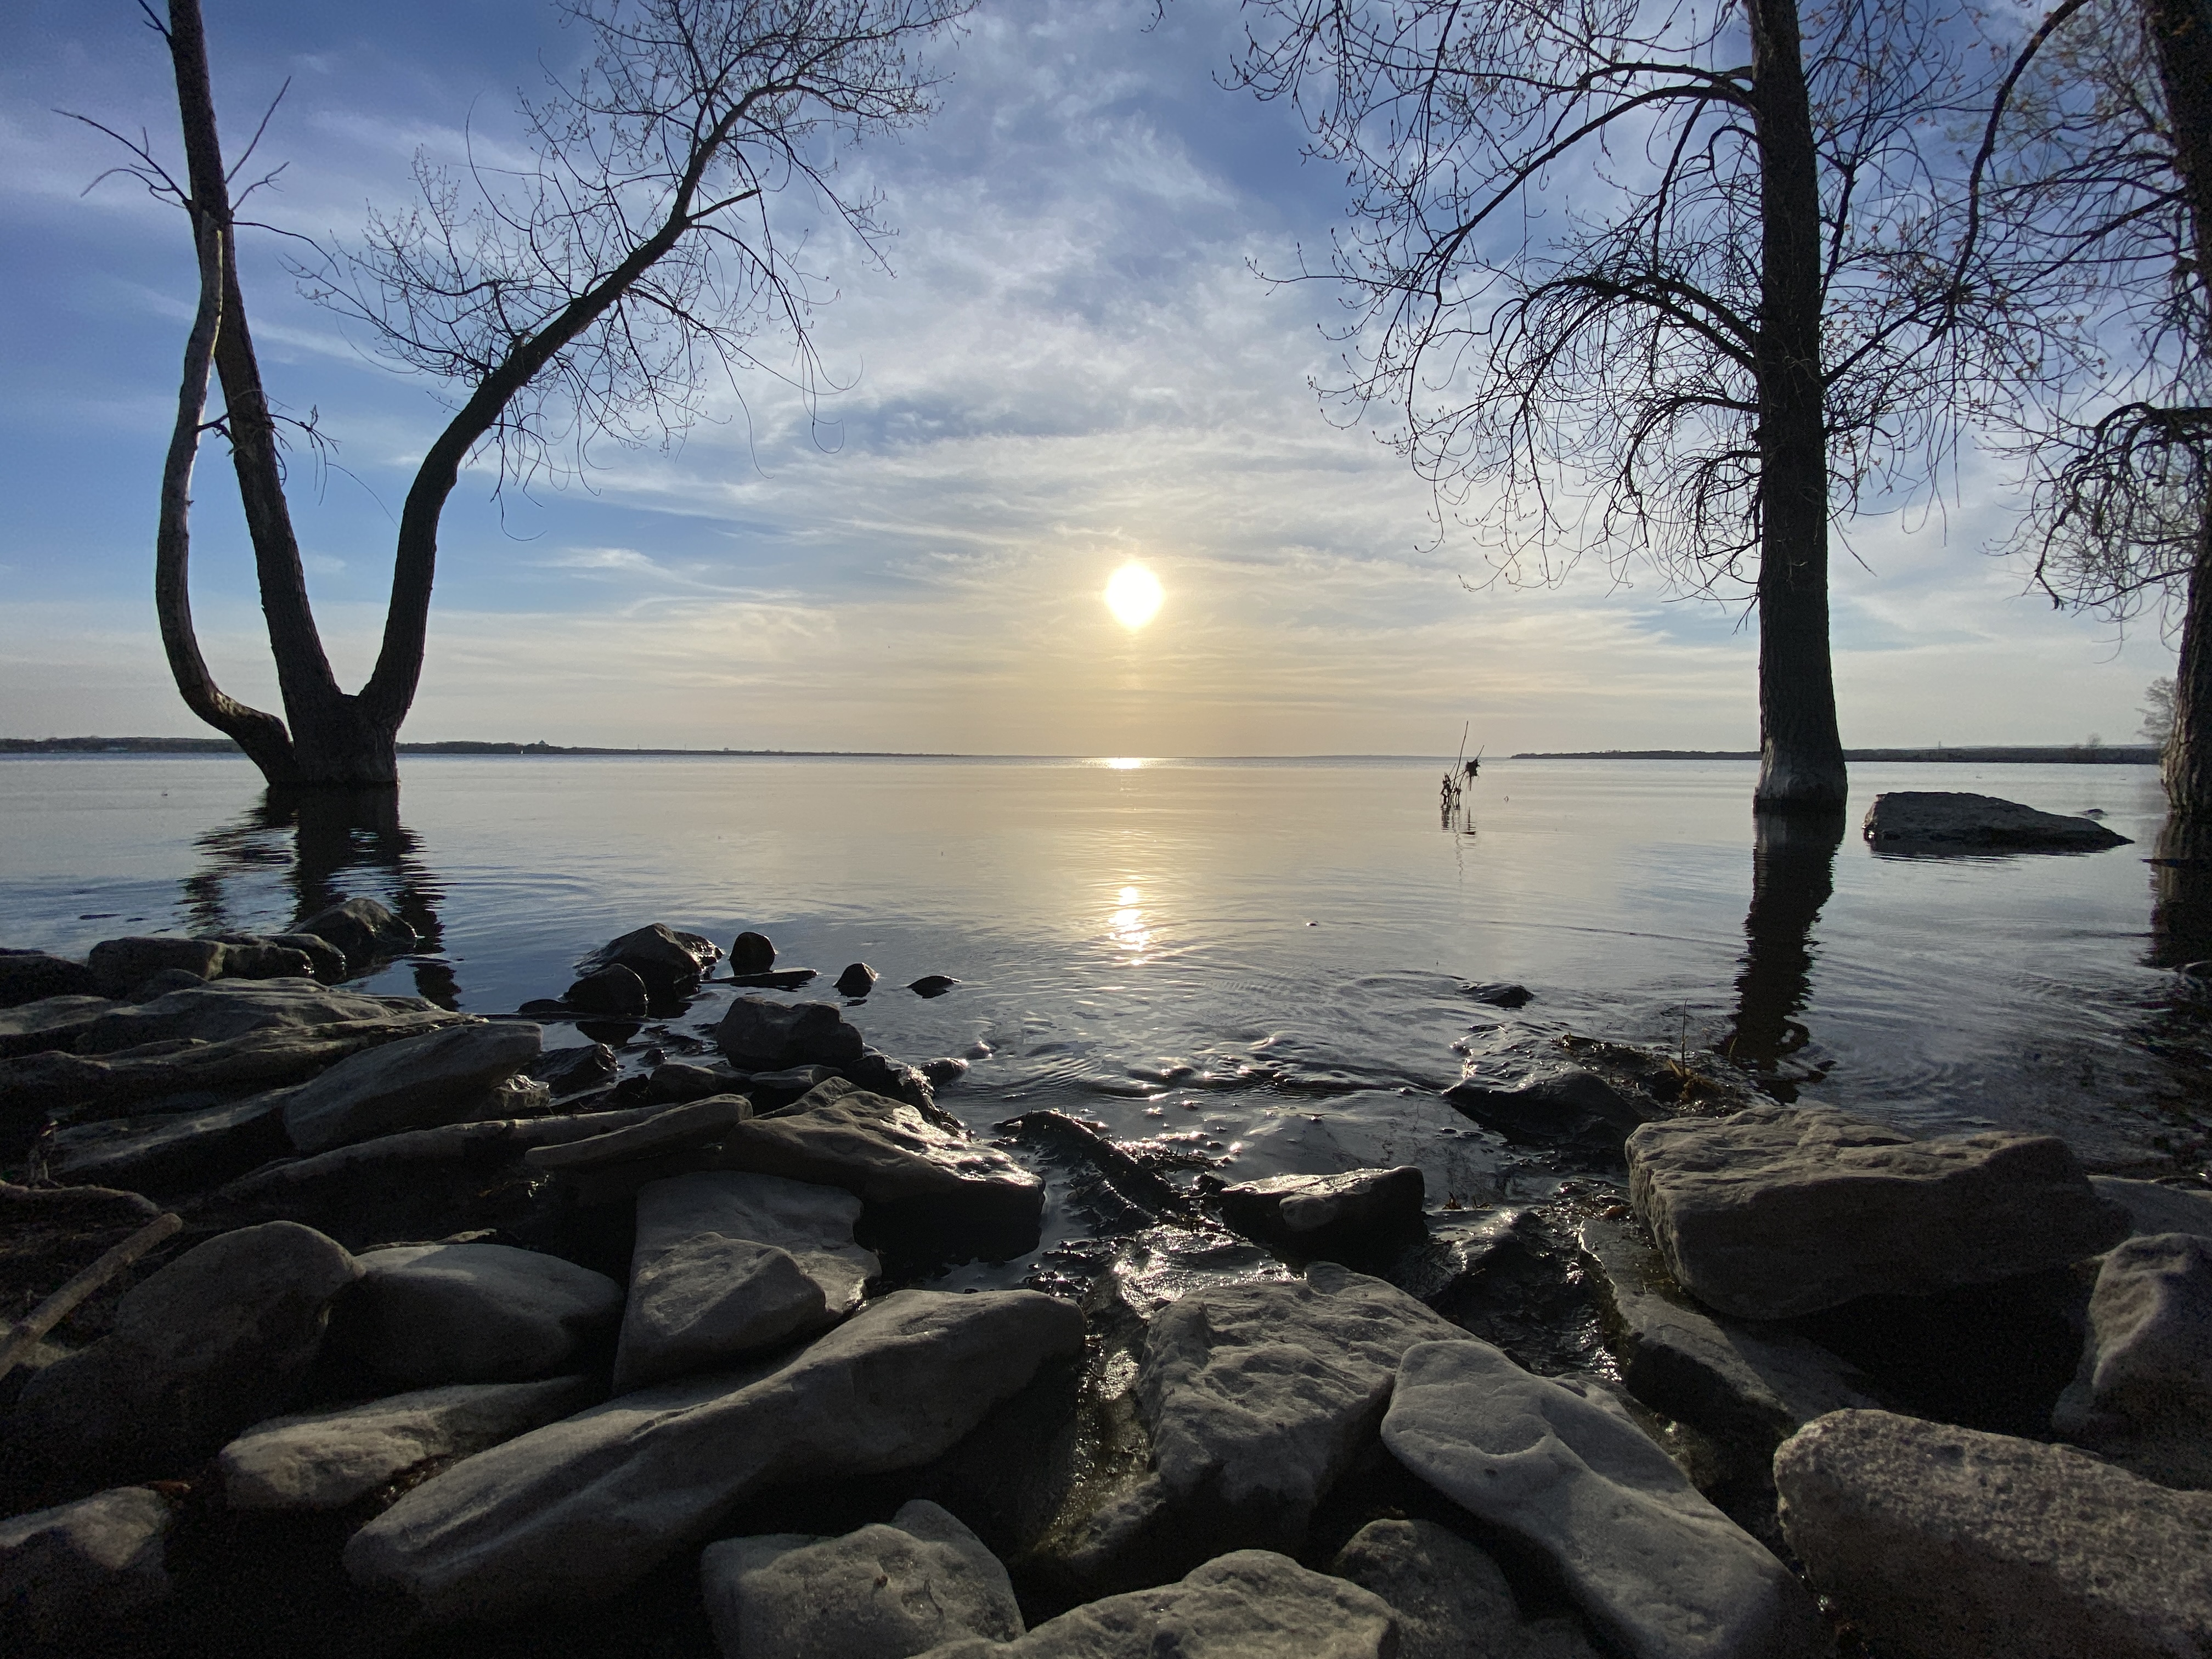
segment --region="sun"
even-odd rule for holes
[[[1133,631],[1141,629],[1153,618],[1163,603],[1164,591],[1157,578],[1144,566],[1133,561],[1115,572],[1105,590],[1104,598],[1109,608],[1123,626]]]

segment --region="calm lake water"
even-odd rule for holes
[[[397,823],[295,822],[269,811],[242,760],[118,757],[0,759],[0,943],[73,952],[124,932],[277,928],[333,896],[368,892],[396,902],[437,945],[371,981],[487,1013],[562,991],[578,957],[613,935],[655,920],[727,941],[744,927],[769,933],[786,964],[836,970],[866,959],[884,983],[853,1016],[876,1045],[905,1060],[984,1053],[944,1099],[980,1127],[1036,1105],[1068,1109],[1123,1139],[1164,1139],[1237,1176],[1410,1159],[1470,1205],[1539,1192],[1557,1173],[1470,1125],[1437,1097],[1475,1050],[1566,1031],[1736,1057],[1774,1090],[1935,1132],[1995,1125],[2057,1131],[2099,1167],[2171,1173],[2203,1160],[2207,994],[2172,966],[2212,955],[2192,893],[2155,895],[2149,854],[2162,801],[2147,767],[1858,767],[1847,836],[1802,835],[1755,851],[1750,763],[1486,762],[1462,827],[1440,826],[1434,762],[1163,762],[696,758],[410,758]],[[1855,829],[1874,793],[1893,788],[1978,790],[2067,812],[2094,808],[2137,844],[2091,855],[1925,860],[1874,856]],[[1535,1000],[1510,1015],[1472,1001],[1464,986],[1519,981]],[[933,1001],[893,988],[929,972],[962,981]],[[672,1031],[709,1026],[728,993],[709,991]]]

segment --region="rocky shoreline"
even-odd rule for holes
[[[822,1001],[757,933],[731,945],[654,924],[594,951],[564,994],[491,1020],[346,987],[416,942],[390,911],[356,898],[277,936],[108,940],[82,962],[0,952],[0,1291],[15,1331],[0,1382],[0,1607],[9,1651],[131,1656],[641,1654],[740,1659],[1546,1656],[2199,1655],[2212,1651],[2212,1190],[2089,1174],[2060,1140],[2001,1132],[1922,1141],[1816,1105],[1778,1106],[1680,1059],[1577,1038],[1509,1080],[1474,1056],[1447,1099],[1473,1134],[1547,1151],[1569,1178],[1540,1206],[1484,1208],[1431,1189],[1417,1162],[1230,1182],[1159,1142],[1119,1144],[1066,1112],[1031,1109],[981,1134],[938,1101],[973,1055],[906,1063],[869,1048],[860,1024],[877,975],[855,963]],[[1048,1173],[1073,1194],[1092,1231],[1044,1254],[1024,1289],[933,1290],[957,1263],[1026,1258],[1043,1238]],[[1468,994],[1509,1008],[1527,993],[1492,985]]]

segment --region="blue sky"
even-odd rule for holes
[[[1157,754],[1403,752],[1449,749],[1466,720],[1491,750],[1754,744],[1754,636],[1735,611],[1671,599],[1654,574],[1585,567],[1557,588],[1463,587],[1481,562],[1462,537],[1435,541],[1425,489],[1370,434],[1330,426],[1306,386],[1330,362],[1328,290],[1259,281],[1327,236],[1344,203],[1340,175],[1301,161],[1290,114],[1219,87],[1239,27],[1233,0],[1178,0],[1156,28],[1149,0],[988,0],[939,58],[951,77],[933,124],[849,162],[896,228],[886,272],[831,235],[811,247],[837,298],[817,315],[817,345],[849,390],[825,405],[826,433],[788,390],[762,376],[672,452],[609,450],[586,483],[491,500],[489,475],[465,479],[446,516],[429,659],[407,737],[753,747]],[[0,19],[0,734],[197,732],[166,679],[149,597],[154,501],[193,284],[183,217],[118,179],[82,192],[117,155],[58,106],[175,146],[166,57],[126,0],[16,0]],[[1845,741],[1858,745],[2130,738],[2144,682],[2172,667],[2157,632],[2055,615],[1984,549],[2006,526],[2004,478],[1969,458],[1946,513],[1859,521],[1837,551],[1835,636]],[[514,95],[576,48],[537,0],[357,6],[205,0],[218,100],[234,146],[289,76],[263,155],[286,166],[260,216],[319,239],[352,234],[368,205],[404,205],[415,152],[457,158],[465,126],[489,143],[511,135]],[[396,506],[441,412],[425,383],[394,374],[295,291],[270,236],[247,248],[247,294],[271,393],[336,440],[340,470],[295,469],[294,504],[331,656],[349,683],[366,675],[380,623]],[[226,690],[275,706],[243,536],[220,450],[208,448],[198,478],[193,592],[205,650]],[[1100,602],[1107,577],[1135,557],[1167,590],[1158,618],[1131,635]]]

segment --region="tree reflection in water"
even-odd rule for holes
[[[418,994],[445,1008],[459,1007],[459,987],[449,963],[431,957],[443,945],[438,910],[447,895],[422,860],[421,839],[400,823],[398,790],[270,790],[241,818],[204,832],[194,841],[201,866],[183,882],[185,902],[195,932],[204,933],[248,930],[234,915],[234,885],[242,877],[273,875],[289,893],[295,923],[350,896],[380,897],[414,928],[425,954],[410,961]]]
[[[1809,1030],[1796,1016],[1808,1000],[1814,952],[1813,929],[1832,890],[1835,859],[1846,828],[1843,812],[1755,813],[1753,894],[1746,921],[1747,948],[1735,983],[1738,1010],[1723,1052],[1757,1073],[1764,1091],[1784,1103],[1795,1100],[1800,1087],[1825,1076],[1828,1063],[1784,1071],[1784,1063],[1810,1042]]]

